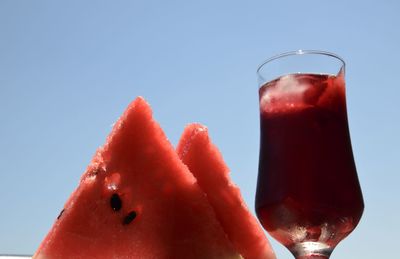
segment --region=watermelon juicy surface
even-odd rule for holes
[[[185,258],[240,258],[239,253],[228,238],[206,196],[197,183],[195,178],[181,160],[157,123],[153,120],[151,109],[144,99],[139,97],[129,105],[127,109],[115,125],[104,146],[99,148],[87,169],[82,176],[78,187],[70,196],[58,218],[32,258],[35,258],[155,258],[160,259],[167,258],[176,259]]]
[[[231,180],[229,175],[230,171],[217,147],[212,143],[209,137],[207,128],[199,124],[191,124],[186,127],[177,147],[177,153],[192,173],[196,178],[202,190],[207,194],[207,198],[215,211],[217,217],[225,231],[239,253],[246,259],[271,259],[276,257],[257,219],[249,211],[242,197],[239,189]]]

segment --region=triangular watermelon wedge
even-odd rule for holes
[[[78,187],[69,198],[58,218],[32,258],[40,259],[121,258],[189,259],[202,258],[237,258],[241,257],[227,237],[205,195],[198,185],[194,177],[180,159],[157,123],[153,120],[151,109],[144,99],[139,97],[131,103],[125,112],[115,125],[104,146],[98,149],[90,165],[82,176]]]
[[[240,190],[231,180],[229,175],[230,171],[217,147],[212,143],[209,137],[207,128],[200,124],[191,124],[186,127],[176,149],[179,156],[196,178],[201,188],[207,195],[207,197],[215,212],[217,217],[225,231],[239,253],[246,259],[274,259],[275,255],[258,221],[249,211],[241,195]]]

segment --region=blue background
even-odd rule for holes
[[[86,1],[0,0],[0,253],[15,253],[32,254],[49,229],[98,146],[102,145],[113,124],[128,104],[138,95],[144,96],[152,105],[155,116],[175,146],[185,125],[190,122],[201,122],[208,126],[212,139],[219,147],[232,171],[232,177],[240,187],[249,206],[253,210],[258,158],[259,125],[256,68],[266,58],[285,51],[300,49],[321,49],[337,53],[347,61],[347,102],[353,147],[366,205],[364,215],[357,229],[335,249],[332,258],[394,258],[398,249],[399,215],[399,136],[400,89],[395,75],[399,73],[400,47],[400,3],[394,0],[372,1],[323,1],[319,0],[301,1],[210,1]],[[278,258],[292,258],[288,251],[271,239]]]

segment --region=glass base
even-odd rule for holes
[[[331,247],[323,243],[317,242],[303,242],[294,245],[288,248],[295,257],[297,259],[328,259],[331,254],[333,250],[333,247]]]

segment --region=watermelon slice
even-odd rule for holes
[[[242,197],[239,189],[231,180],[229,175],[230,171],[217,147],[211,143],[206,127],[199,124],[191,124],[186,127],[177,147],[177,153],[192,173],[196,178],[200,187],[207,195],[208,199],[225,231],[239,253],[246,259],[271,259],[276,257],[258,221],[249,211]]]
[[[104,146],[98,149],[88,168],[82,176],[79,185],[69,198],[50,231],[40,245],[33,258],[60,258],[154,258],[158,259],[215,258],[242,258],[226,235],[205,195],[188,169],[182,162],[158,125],[153,119],[151,109],[144,99],[140,97],[129,105],[125,112],[115,125]]]

